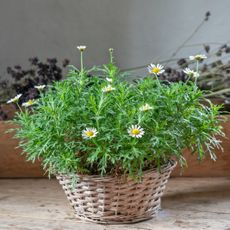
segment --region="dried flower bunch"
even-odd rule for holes
[[[187,73],[180,70],[180,68],[185,68],[194,64],[195,56],[191,56],[189,59],[185,58],[173,59],[183,48],[194,47],[198,47],[203,48],[206,54],[209,59],[209,63],[203,63],[200,67],[200,77],[197,82],[198,87],[204,91],[206,98],[221,98],[225,104],[224,109],[230,110],[230,77],[229,75],[230,71],[229,58],[230,48],[229,41],[223,44],[216,42],[196,44],[188,44],[192,39],[209,19],[211,14],[208,10],[205,14],[205,16],[201,22],[192,32],[188,37],[176,50],[171,57],[167,62],[173,64],[173,62],[177,61],[178,66],[173,68],[171,67],[166,69],[163,75],[161,75],[161,79],[173,82],[178,81],[185,81]],[[217,45],[217,48],[211,46]],[[203,57],[199,55],[201,59],[202,61]]]
[[[197,85],[204,93],[206,98],[211,98],[209,99],[217,98],[222,99],[222,103],[225,103],[225,106],[223,110],[229,111],[230,95],[230,67],[229,62],[224,61],[230,51],[230,47],[226,45],[221,46],[217,51],[212,54],[209,54],[210,50],[210,46],[206,45],[205,44],[204,48],[209,59],[214,59],[214,56],[218,56],[223,55],[223,60],[219,59],[210,61],[208,63],[204,62],[200,65],[199,73],[195,71],[190,69],[192,65],[192,68],[196,64],[196,60],[192,57],[188,59],[183,58],[179,59],[177,63],[179,67],[173,67],[175,68],[170,67],[166,68],[164,74],[160,75],[160,79],[165,81],[174,82],[183,81],[184,83],[187,79],[186,76],[188,75],[193,76],[197,78]],[[184,68],[183,72],[180,68]]]
[[[200,89],[204,92],[206,98],[210,98],[217,103],[224,103],[223,111],[230,111],[230,64],[229,59],[230,49],[229,40],[225,43],[214,42],[194,44],[190,43],[192,39],[209,20],[211,14],[208,10],[204,16],[202,20],[198,25],[191,33],[175,50],[166,60],[161,60],[161,63],[167,63],[168,67],[159,75],[159,78],[165,82],[176,82],[181,81],[186,82],[188,74],[198,77],[198,73],[195,71],[187,67],[194,68],[194,64],[196,65],[196,60],[200,59],[201,62],[204,58],[204,57],[208,58],[207,62],[202,62],[200,66],[199,76],[200,76],[197,80],[197,84]],[[180,51],[185,48],[189,48],[194,47],[204,49],[205,55],[199,55],[191,56],[188,58],[181,57],[177,57]],[[139,66],[128,69],[130,71],[141,69],[146,67],[148,65],[142,65],[144,66]]]
[[[36,57],[33,58],[29,58],[30,67],[25,69],[21,66],[17,65],[13,67],[7,67],[7,72],[10,80],[4,80],[0,82],[0,103],[3,103],[7,98],[16,94],[22,94],[18,102],[20,105],[25,102],[31,100],[35,99],[39,97],[39,91],[43,89],[46,85],[51,84],[55,81],[59,81],[59,80],[63,79],[63,71],[67,66],[69,64],[69,60],[65,59],[63,60],[62,64],[58,64],[57,58],[49,58],[45,61],[41,61]],[[3,108],[0,107],[0,120],[10,119],[10,117],[7,117],[7,111]]]
[[[148,68],[149,74],[146,78],[138,80],[135,84],[126,81],[125,76],[114,64],[113,52],[110,48],[110,63],[87,71],[84,67],[83,58],[86,46],[78,46],[81,57],[81,69],[71,66],[68,74],[68,78],[51,86],[45,91],[40,90],[40,97],[34,101],[26,102],[25,109],[18,113],[13,123],[19,125],[16,129],[16,137],[20,139],[20,145],[30,161],[41,159],[44,167],[50,174],[55,173],[116,175],[127,174],[136,178],[142,175],[142,171],[154,167],[159,167],[169,161],[172,157],[177,159],[183,167],[186,163],[182,151],[186,147],[197,153],[198,159],[203,159],[207,154],[215,161],[214,147],[220,148],[220,142],[217,138],[218,135],[223,135],[220,124],[221,118],[218,113],[220,107],[210,103],[209,108],[199,103],[204,98],[202,93],[198,88],[194,79],[198,79],[198,65],[203,56],[193,56],[197,63],[197,69],[194,71],[186,69],[187,79],[185,83],[181,82],[168,84],[162,84],[158,76],[164,72],[164,66],[157,64],[150,64]],[[9,102],[18,102],[14,99]]]

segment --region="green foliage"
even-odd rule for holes
[[[114,64],[110,63],[99,69],[92,69],[99,74],[89,77],[89,71],[81,70],[71,66],[68,79],[54,84],[46,93],[42,93],[40,98],[36,102],[32,109],[27,109],[23,112],[18,113],[14,123],[18,124],[16,135],[20,140],[20,144],[30,161],[41,159],[44,167],[50,173],[68,173],[113,175],[118,174],[128,174],[135,177],[141,174],[143,170],[153,167],[159,167],[167,162],[172,158],[176,158],[183,166],[186,162],[182,153],[183,148],[189,148],[198,155],[200,161],[208,154],[215,160],[214,147],[220,147],[220,143],[215,136],[222,135],[220,123],[221,119],[218,113],[219,107],[211,104],[207,107],[199,103],[204,99],[202,93],[193,82],[184,83],[180,82],[167,85],[160,83],[154,76],[149,76],[133,84],[122,79],[126,73],[121,73]],[[133,125],[138,125],[145,131],[141,138],[130,137],[128,130]],[[96,136],[88,139],[83,138],[82,132],[87,128],[95,128],[98,132]],[[115,89],[107,93],[101,90],[109,84]],[[140,107],[147,104],[153,108],[146,111],[141,111]],[[112,83],[107,82],[106,78],[113,79]]]

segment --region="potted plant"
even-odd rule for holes
[[[125,78],[126,74],[119,71],[113,61],[113,50],[110,49],[110,62],[102,67],[86,70],[83,64],[83,56],[86,46],[79,46],[81,58],[81,69],[71,66],[66,80],[54,83],[46,92],[42,92],[39,98],[31,102],[25,102],[13,122],[16,126],[16,138],[20,138],[20,145],[29,160],[41,159],[43,167],[48,171],[49,175],[54,174],[62,186],[78,218],[100,223],[130,223],[152,218],[159,210],[162,195],[171,172],[178,161],[181,166],[187,164],[182,153],[183,148],[188,148],[197,153],[201,160],[206,154],[215,160],[214,147],[221,147],[217,135],[223,136],[220,124],[222,120],[218,112],[221,106],[215,106],[210,102],[209,108],[199,103],[203,98],[203,94],[196,85],[197,73],[193,71],[187,73],[189,81],[167,84],[163,84],[157,76],[164,72],[164,66],[151,64],[148,68],[150,75],[134,84],[127,82]],[[204,56],[194,56],[198,63]],[[13,102],[17,103],[18,98],[13,98]]]

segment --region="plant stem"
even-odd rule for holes
[[[199,61],[197,61],[196,64],[196,72],[199,73]],[[197,86],[197,78],[199,77],[195,77],[195,83]]]
[[[181,42],[183,43],[179,46],[178,47],[172,54],[170,58],[170,59],[176,56],[179,51],[190,41],[199,30],[203,25],[206,21],[204,18],[201,22],[188,37],[188,38],[183,41],[185,42]],[[167,62],[166,65],[168,64]]]
[[[110,57],[110,63],[113,64],[113,48],[111,48],[109,49]]]
[[[220,95],[224,93],[229,93],[230,92],[230,88],[225,89],[214,92],[210,93],[211,94],[206,94],[205,97],[209,97],[217,95]]]
[[[18,103],[17,101],[16,103],[17,107],[19,108],[20,112],[23,112],[19,104]]]
[[[99,129],[99,122],[98,118],[100,114],[102,105],[103,105],[104,99],[104,94],[102,93],[98,106],[98,109],[96,115],[96,119],[97,129]]]
[[[81,73],[82,73],[84,69],[83,62],[83,51],[81,51],[80,54],[80,61],[81,69]]]
[[[189,81],[191,77],[189,75],[187,79],[185,82],[186,85]]]
[[[199,61],[197,61],[196,66],[196,72],[199,72]]]
[[[157,75],[157,74],[154,73],[154,75],[157,81],[158,86],[161,87],[161,84]]]

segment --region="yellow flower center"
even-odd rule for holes
[[[156,74],[160,72],[160,68],[156,67],[155,67],[153,68],[152,68],[151,72]]]
[[[93,131],[87,131],[85,132],[86,136],[91,137],[95,134],[94,133]]]
[[[33,103],[32,99],[31,101],[30,99],[27,103],[28,105],[32,105]]]
[[[133,135],[137,135],[140,134],[140,130],[135,128],[136,129],[134,129],[131,131]]]

